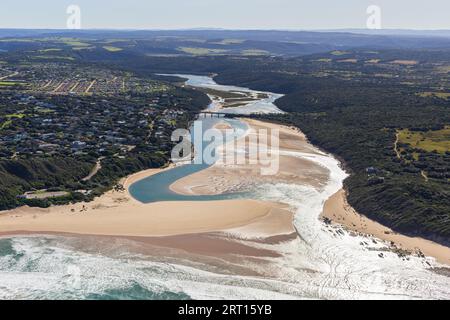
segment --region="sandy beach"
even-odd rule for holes
[[[91,236],[103,236],[145,238],[157,245],[164,245],[170,247],[180,247],[180,237],[189,237],[190,241],[184,240],[183,251],[201,252],[228,253],[235,254],[236,247],[225,245],[223,241],[233,243],[235,239],[244,239],[263,240],[267,243],[292,240],[296,233],[293,223],[293,213],[283,204],[251,200],[236,200],[201,202],[171,202],[143,204],[134,199],[127,190],[132,183],[170,168],[163,169],[152,169],[140,172],[121,180],[125,188],[125,192],[111,191],[89,203],[81,203],[54,207],[43,209],[24,207],[0,213],[0,235],[41,234],[65,234]],[[321,187],[328,174],[327,169],[311,161],[287,155],[280,155],[280,171],[274,176],[261,176],[259,165],[248,165],[230,166],[219,164],[179,180],[170,187],[173,191],[183,194],[218,194],[226,192],[247,190],[258,184],[267,182],[288,184],[292,183],[316,187]],[[358,214],[346,202],[345,193],[341,191],[329,199],[325,204],[323,216],[357,233],[366,234],[388,242],[395,242],[394,246],[414,253],[418,251],[435,258],[442,263],[450,264],[450,249],[420,238],[413,238],[395,233],[391,230]],[[313,154],[318,151],[310,145],[304,135],[294,128],[252,120],[246,120],[252,129],[280,129],[280,151],[296,151]],[[210,241],[208,251],[203,242],[197,239],[214,233],[216,241]],[[238,251],[258,256],[261,252],[249,250]],[[219,125],[218,129],[227,129],[227,125]]]
[[[151,239],[160,245],[165,242],[170,248],[175,246],[174,236],[192,237],[203,234],[223,233],[233,229],[235,237],[238,230],[245,230],[244,238],[261,239],[280,236],[288,236],[295,233],[292,223],[292,213],[283,209],[285,206],[273,203],[250,200],[237,200],[198,202],[165,202],[146,204],[140,203],[129,194],[128,189],[133,183],[150,176],[172,168],[171,165],[167,168],[146,170],[132,175],[121,180],[125,191],[110,191],[88,203],[79,203],[70,205],[54,206],[46,209],[25,207],[0,212],[0,236],[40,234],[62,234],[94,236],[137,237]],[[211,242],[211,250],[217,250],[216,254],[220,253],[221,248],[230,248],[224,245],[214,246],[217,242]],[[198,241],[189,241],[192,245],[191,251],[199,251]],[[161,238],[158,242],[153,238]]]
[[[241,191],[252,190],[254,186],[266,183],[286,183],[299,184],[317,187],[323,185],[327,178],[329,173],[327,169],[311,161],[291,156],[280,154],[278,159],[279,163],[279,171],[274,175],[261,175],[264,165],[260,163],[252,164],[248,163],[248,155],[246,156],[247,164],[230,164],[219,162],[207,169],[181,179],[170,186],[171,190],[177,193],[188,195],[206,195],[227,193]],[[309,143],[303,133],[290,127],[248,119],[240,119],[247,122],[251,130],[247,137],[241,138],[242,143],[244,139],[249,147],[255,147],[247,140],[250,135],[256,135],[257,130],[263,129],[272,134],[270,130],[275,129],[279,130],[279,147],[280,153],[284,151],[288,152],[293,151],[314,154],[317,152]],[[215,127],[218,129],[226,129],[226,125],[219,124]],[[271,147],[272,139],[268,139],[268,146]]]
[[[393,243],[393,249],[397,248],[405,250],[411,253],[419,253],[436,258],[441,263],[450,265],[450,248],[422,238],[406,236],[395,232],[389,228],[358,213],[347,203],[345,190],[341,190],[334,195],[325,203],[322,217],[326,217],[334,223],[344,226],[348,230],[361,234],[370,235],[378,239]]]
[[[270,217],[272,208],[266,204],[258,201],[236,200],[237,201],[197,202],[185,202],[179,203],[173,202],[142,205],[132,203],[128,204],[108,205],[104,203],[85,204],[85,209],[77,207],[59,207],[38,210],[29,208],[22,208],[3,215],[0,219],[0,232],[38,232],[67,233],[89,235],[132,236],[150,237],[155,236],[167,236],[183,234],[214,232],[243,226],[266,217]]]
[[[267,182],[276,183],[293,183],[318,187],[327,177],[328,172],[323,168],[312,162],[288,156],[280,155],[280,172],[275,176],[264,177],[259,174],[260,166],[256,165],[243,165],[237,166],[215,165],[205,170],[179,180],[171,186],[172,190],[178,193],[190,195],[195,194],[216,194],[250,189],[256,185]],[[422,238],[408,236],[397,233],[386,227],[356,212],[347,202],[345,193],[342,189],[325,202],[323,216],[357,234],[370,236],[386,242],[393,251],[405,251],[405,253],[416,254],[434,257],[440,263],[450,265],[450,248]],[[280,151],[297,151],[309,153],[314,153],[304,134],[296,129],[286,126],[245,119],[252,129],[280,129]]]

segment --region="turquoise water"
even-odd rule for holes
[[[198,165],[192,164],[181,166],[149,177],[132,184],[129,189],[130,194],[137,200],[143,203],[147,203],[167,201],[208,201],[232,199],[244,196],[244,193],[232,194],[210,195],[180,195],[170,190],[170,185],[182,178],[208,168],[209,166],[205,164]]]
[[[180,195],[170,190],[170,186],[178,180],[185,177],[208,168],[210,165],[206,163],[200,164],[187,164],[162,172],[139,181],[131,185],[129,189],[130,194],[137,200],[143,203],[148,203],[166,201],[208,201],[234,199],[249,196],[245,193],[240,193],[213,195]],[[246,133],[248,126],[241,121],[233,119],[219,119],[209,118],[200,120],[204,130],[214,127],[216,123],[225,121],[234,129],[238,138]],[[203,141],[205,147],[207,143]]]
[[[121,244],[114,248],[115,243],[109,243],[107,247],[97,248],[97,242],[86,242],[78,247],[76,239],[64,237],[38,236],[40,237],[20,237],[0,239],[0,299],[78,299],[101,300],[178,300],[191,299],[191,295],[185,292],[187,287],[194,291],[205,292],[211,290],[211,296],[217,291],[211,287],[211,274],[201,274],[198,270],[176,264],[152,261],[146,256],[137,257],[126,251],[126,244]],[[131,195],[140,202],[147,203],[161,201],[205,201],[249,197],[243,193],[238,193],[208,196],[187,196],[176,194],[170,190],[170,185],[182,178],[208,168],[208,163],[183,165],[147,178],[133,184],[130,188]],[[238,137],[243,136],[248,129],[247,124],[235,119],[201,118],[203,132],[218,123],[225,121],[235,130],[233,136]],[[204,288],[193,289],[200,282]],[[104,254],[93,254],[88,252],[107,252]],[[80,282],[74,286],[73,279]],[[77,271],[74,277],[73,270]],[[204,147],[208,142],[203,142]],[[223,281],[218,279],[219,284]]]
[[[432,260],[412,256],[406,262],[379,242],[368,247],[360,245],[369,238],[352,235],[341,229],[339,235],[333,230],[329,231],[319,219],[324,201],[340,189],[347,174],[343,172],[337,160],[317,151],[315,155],[299,152],[294,156],[312,161],[330,170],[329,180],[322,190],[306,185],[294,185],[282,183],[259,185],[248,198],[285,203],[298,209],[294,223],[299,236],[299,240],[276,246],[284,253],[284,257],[263,264],[244,261],[247,265],[264,274],[277,274],[270,278],[244,277],[216,272],[214,265],[194,259],[187,261],[181,255],[177,260],[133,253],[133,248],[141,246],[125,239],[80,238],[43,236],[0,239],[0,299],[95,299],[100,300],[143,299],[147,300],[186,299],[252,299],[256,300],[296,298],[337,299],[450,299],[450,277],[435,273],[429,266],[439,266]],[[243,197],[242,193],[217,196],[180,196],[170,191],[169,186],[178,179],[207,168],[207,164],[182,166],[143,180],[131,186],[131,194],[141,202],[192,200],[198,201]],[[221,88],[209,79],[196,76],[190,80],[196,83]],[[245,129],[242,123],[236,120],[226,120],[235,128]],[[204,119],[204,128],[212,127],[218,119]],[[385,255],[380,259],[380,251]]]
[[[168,291],[158,292],[154,292],[140,285],[140,284],[136,282],[126,288],[116,289],[109,289],[104,292],[100,294],[95,293],[86,295],[86,300],[190,300],[191,298],[187,295],[183,293],[176,293]]]
[[[162,274],[170,275],[170,271],[164,266],[140,259],[131,255],[123,257],[122,254],[115,258],[80,252],[70,246],[65,246],[72,241],[61,237],[31,237],[27,238],[20,238],[0,239],[0,299],[59,299],[116,300],[184,300],[191,299],[189,295],[175,289],[162,285],[158,277]],[[84,248],[92,248],[95,242],[85,242]]]

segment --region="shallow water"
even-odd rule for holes
[[[223,275],[211,272],[209,268],[199,262],[195,266],[165,261],[155,261],[150,257],[131,253],[126,249],[126,245],[109,248],[98,248],[96,241],[83,243],[83,252],[73,239],[60,237],[20,237],[0,240],[0,298],[47,299],[200,299],[211,298],[234,299],[284,299],[288,298],[355,299],[381,299],[386,298],[409,299],[421,298],[430,299],[450,299],[450,278],[430,271],[430,266],[439,266],[430,258],[409,257],[405,259],[384,250],[385,244],[366,237],[355,237],[340,229],[327,226],[320,222],[319,217],[325,200],[340,189],[347,175],[340,167],[338,161],[331,156],[316,150],[315,154],[296,152],[284,152],[284,154],[310,160],[326,168],[330,178],[320,187],[286,184],[266,184],[258,186],[248,197],[286,203],[297,209],[295,224],[299,237],[296,241],[275,245],[258,244],[262,248],[268,248],[283,253],[283,258],[272,258],[270,264],[262,265],[248,261],[247,266],[270,276],[264,278]],[[179,200],[167,188],[172,182],[185,175],[203,169],[198,167],[180,167],[145,182],[138,183],[132,186],[132,194],[145,202],[162,199]],[[248,90],[244,88],[218,86],[208,77],[190,76],[189,85],[212,86],[217,89]],[[381,251],[384,258],[378,257]],[[196,200],[208,200],[203,197]]]
[[[222,200],[245,197],[247,194],[232,194],[210,195],[182,195],[174,192],[169,188],[173,183],[182,178],[203,170],[208,168],[210,165],[204,162],[200,164],[186,164],[146,178],[137,182],[130,186],[129,190],[131,195],[140,202],[145,203],[164,201],[207,201]],[[236,137],[244,136],[249,127],[241,121],[230,119],[204,118],[197,121],[206,130],[214,127],[214,125],[220,122],[226,122],[239,134],[233,135]],[[204,146],[207,144],[204,141]]]
[[[175,74],[171,76],[178,76],[187,79],[186,84],[190,86],[197,87],[215,89],[215,90],[224,91],[244,92],[257,94],[258,93],[266,94],[268,97],[248,104],[244,106],[239,107],[222,109],[221,112],[235,114],[243,114],[243,115],[255,113],[284,113],[273,103],[284,95],[270,92],[257,91],[242,87],[223,85],[217,84],[211,77],[194,75]],[[210,107],[214,108],[214,101]]]

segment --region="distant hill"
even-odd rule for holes
[[[450,38],[450,30],[419,30],[397,29],[379,29],[374,30],[366,29],[341,29],[337,30],[320,30],[323,32],[345,32],[358,34],[377,35],[400,36],[427,37],[443,37]]]
[[[23,38],[49,40],[57,38],[71,38],[85,40],[94,47],[99,47],[102,40],[114,40],[115,46],[119,46],[121,50],[136,51],[151,55],[258,55],[299,56],[338,50],[344,50],[361,48],[382,49],[421,49],[450,48],[450,31],[376,30],[358,30],[304,31],[259,30],[229,30],[211,29],[175,30],[48,30],[0,29],[1,50],[13,50],[17,48],[24,50],[42,49],[43,41],[34,44],[30,42],[24,43]],[[129,42],[122,42],[123,46],[120,46],[120,38]],[[136,44],[129,44],[133,40],[137,40]]]

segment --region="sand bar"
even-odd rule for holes
[[[110,191],[92,202],[53,207],[46,209],[23,207],[8,211],[0,212],[0,235],[38,233],[65,233],[85,235],[140,237],[161,237],[210,233],[219,232],[243,238],[262,238],[282,236],[288,236],[296,232],[292,223],[292,214],[278,204],[249,200],[240,200],[201,202],[171,202],[148,204],[142,204],[130,196],[128,189],[131,184],[151,175],[170,168],[152,169],[140,172],[122,180],[126,192]],[[420,250],[426,255],[434,257],[441,263],[450,264],[450,248],[435,243],[427,240],[400,235],[385,227],[360,215],[347,204],[345,194],[342,190],[326,202],[323,215],[355,232],[367,234],[389,242],[393,241],[398,247],[412,251]],[[236,188],[245,187],[245,178],[251,183],[259,180],[260,174],[256,167],[229,168],[214,166],[203,171],[182,179],[170,187],[178,192],[188,194],[215,194]],[[279,174],[270,179],[293,183],[314,185],[322,180],[326,172],[310,163],[291,157],[281,158],[282,168]],[[302,133],[295,129],[280,125],[248,120],[249,124],[254,128],[280,128],[280,149],[316,153]]]
[[[54,232],[91,235],[140,236],[144,237],[163,236],[220,231],[232,228],[241,227],[269,216],[272,208],[266,203],[248,200],[232,200],[230,201],[198,202],[175,202],[144,204],[129,202],[110,204],[97,202],[81,205],[52,207],[48,209],[40,209],[24,207],[2,214],[0,218],[0,233],[23,232]]]

